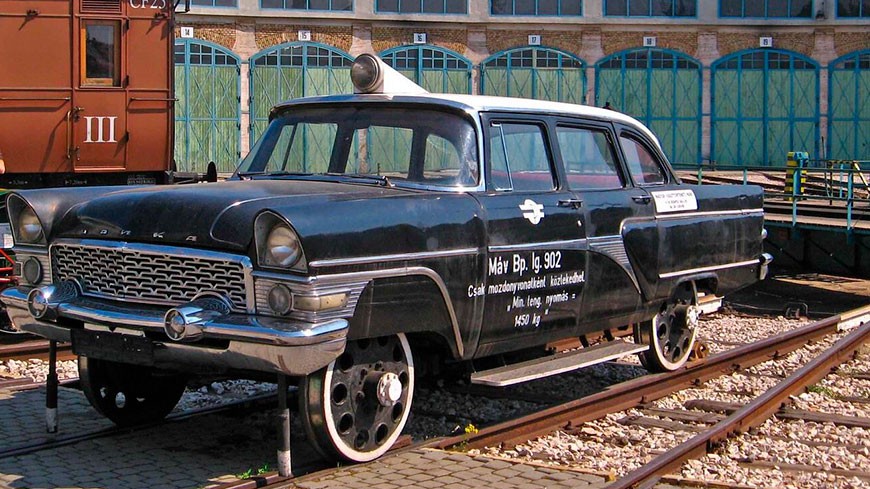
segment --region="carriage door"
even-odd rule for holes
[[[516,348],[516,342],[532,337],[537,344],[545,343],[553,332],[555,337],[563,334],[562,328],[573,328],[576,324],[576,309],[586,278],[586,260],[582,204],[560,181],[549,138],[549,127],[541,122],[513,117],[509,119],[488,119],[487,130],[488,189],[486,193],[478,196],[485,211],[488,223],[487,270],[485,280],[471,291],[485,297],[486,306],[480,343],[489,353]]]
[[[73,129],[72,160],[75,172],[125,170],[126,136],[126,125],[125,108],[126,96],[122,76],[122,41],[124,22],[119,18],[110,19],[107,15],[105,19],[80,18],[79,30],[73,43],[80,55],[77,76],[77,87],[74,91],[74,106],[70,116]]]

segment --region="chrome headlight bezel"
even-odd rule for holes
[[[267,211],[260,214],[255,220],[254,231],[257,260],[259,267],[280,270],[289,270],[299,272],[307,272],[307,264],[300,239],[294,228],[283,218],[272,212]]]
[[[22,198],[12,194],[7,201],[8,212],[13,236],[13,240],[15,244],[39,245],[47,245],[45,227],[33,208]]]

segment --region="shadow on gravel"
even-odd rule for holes
[[[805,314],[814,319],[831,316],[870,304],[870,280],[840,277],[821,274],[788,274],[782,273],[770,277],[725,298],[726,306],[737,312],[754,315],[788,315],[795,311],[799,312],[802,306]]]

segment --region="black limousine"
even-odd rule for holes
[[[535,100],[426,93],[371,55],[361,55],[351,69],[357,94],[296,99],[273,108],[268,128],[228,181],[176,186],[105,187],[14,191],[7,200],[21,282],[1,294],[15,328],[73,345],[86,395],[97,410],[122,426],[162,418],[173,408],[191,376],[270,376],[298,381],[301,416],[308,436],[325,455],[353,461],[367,461],[382,455],[399,437],[410,411],[416,378],[424,372],[460,371],[475,383],[504,386],[636,353],[650,371],[678,370],[687,361],[697,336],[700,295],[724,295],[765,277],[770,257],[762,252],[763,230],[762,189],[752,186],[697,186],[680,183],[652,132],[633,118],[611,110]],[[548,354],[547,343],[630,327],[634,340],[614,338],[558,355]]]

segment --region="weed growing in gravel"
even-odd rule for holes
[[[840,399],[841,396],[828,387],[816,384],[818,385],[810,385],[806,390],[811,393],[816,393],[834,400]]]
[[[256,469],[250,468],[243,472],[235,475],[238,479],[243,480],[249,479],[255,476],[259,476],[264,474],[269,471],[269,467],[268,463],[264,463],[262,466]]]
[[[479,432],[479,430],[474,424],[470,423],[464,427],[464,432],[466,438]],[[459,443],[456,447],[457,450],[463,452],[468,451],[468,446],[467,440],[463,440],[463,441]]]

